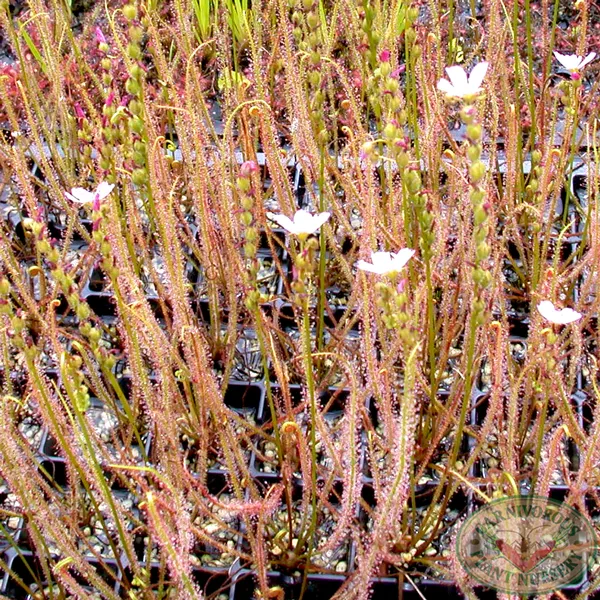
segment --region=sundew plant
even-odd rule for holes
[[[470,513],[494,500],[517,494],[564,500],[600,529],[600,407],[598,386],[600,225],[598,160],[600,12],[595,2],[408,0],[131,0],[84,1],[0,0],[0,596],[8,598],[255,599],[470,597],[488,594],[455,557],[458,528]],[[600,587],[596,564],[591,562],[585,579],[559,597],[588,598]]]

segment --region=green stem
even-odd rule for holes
[[[326,239],[324,235],[320,235],[320,244],[319,253],[318,278],[319,284],[317,304],[317,328],[316,335],[317,351],[322,353],[324,341],[324,319],[326,300],[325,280],[326,262]],[[325,212],[324,183],[325,148],[321,147],[320,163],[319,168],[319,212]]]
[[[531,495],[535,495],[535,490],[538,478],[539,467],[541,460],[541,453],[543,444],[545,429],[545,425],[547,416],[549,400],[549,392],[548,385],[545,385],[544,399],[538,423],[537,441],[534,459],[534,464],[531,482],[531,489],[530,491]]]
[[[311,458],[311,517],[309,529],[305,538],[310,541],[307,553],[306,562],[305,579],[308,572],[308,568],[314,547],[314,540],[317,522],[317,465],[316,432],[317,414],[311,345],[311,335],[309,305],[308,296],[303,301],[303,353],[305,366],[308,396],[310,405],[310,436]]]

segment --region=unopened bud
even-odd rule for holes
[[[255,243],[247,242],[244,246],[244,252],[246,257],[250,257],[250,258],[255,256],[257,251],[257,247]]]
[[[472,141],[476,142],[480,140],[482,135],[482,129],[481,125],[477,124],[471,124],[467,126],[466,133],[468,138]]]
[[[236,184],[239,190],[243,192],[247,192],[249,191],[251,187],[251,183],[249,179],[242,177],[238,177],[236,180]]]
[[[241,164],[240,169],[240,176],[245,178],[249,178],[252,174],[258,172],[259,168],[258,164],[255,161],[251,160],[250,161],[246,161]]]
[[[129,78],[126,83],[126,89],[128,93],[134,96],[136,96],[140,93],[141,89],[140,85],[135,79],[131,78]]]
[[[479,205],[475,208],[474,213],[474,222],[476,226],[482,224],[487,220],[488,216],[487,212],[482,205]]]
[[[484,241],[477,246],[476,251],[476,257],[479,262],[486,260],[490,256],[491,250],[489,244]]]
[[[127,45],[126,52],[128,57],[134,60],[139,60],[141,57],[141,50],[138,44],[134,43],[130,43]]]
[[[134,169],[132,173],[132,182],[136,185],[141,186],[147,183],[148,178],[146,170],[142,168]]]
[[[472,163],[478,161],[481,155],[481,148],[479,144],[474,144],[476,145],[469,145],[469,146],[467,150],[467,156]]]
[[[406,183],[408,191],[412,194],[415,194],[420,191],[422,184],[420,174],[416,171],[408,171],[406,175]]]
[[[128,4],[122,8],[125,17],[129,20],[133,20],[137,18],[137,8],[132,4]]]
[[[471,165],[469,169],[469,174],[472,182],[476,183],[480,181],[485,177],[486,171],[486,167],[481,161],[477,161]]]

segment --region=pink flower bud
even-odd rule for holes
[[[79,103],[75,103],[74,106],[75,113],[78,119],[85,119],[85,114],[82,109]]]
[[[240,176],[244,178],[250,178],[252,174],[258,171],[259,167],[255,161],[246,161],[240,165]]]
[[[390,51],[386,49],[386,50],[381,51],[379,55],[379,61],[382,62],[389,62],[391,55]]]
[[[115,93],[112,91],[111,91],[108,96],[105,102],[105,105],[108,106],[112,105],[113,101],[115,97]]]
[[[107,42],[105,37],[100,27],[96,27],[95,30],[95,34],[96,40],[98,44],[104,43],[105,44]]]
[[[395,142],[396,147],[400,148],[402,150],[407,150],[408,148],[408,143],[406,139],[407,138],[397,138]]]
[[[406,65],[404,64],[398,67],[398,68],[391,72],[390,76],[391,78],[398,79],[400,74],[404,73],[406,69]]]

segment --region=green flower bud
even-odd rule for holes
[[[11,326],[14,332],[18,334],[19,333],[23,330],[25,326],[24,321],[20,317],[14,316],[11,320]]]
[[[476,161],[470,166],[469,170],[469,174],[472,182],[476,183],[482,180],[485,176],[486,172],[486,168],[484,164],[480,161]]]
[[[259,304],[260,298],[260,293],[256,290],[252,290],[248,295],[245,302],[246,308],[251,311],[255,310]]]
[[[142,55],[140,47],[135,43],[129,43],[126,48],[126,50],[127,56],[133,60],[140,60]]]
[[[482,129],[481,125],[477,124],[471,124],[467,126],[466,133],[468,138],[474,142],[476,142],[480,140],[482,136]]]
[[[316,13],[312,12],[307,15],[306,20],[309,27],[312,30],[316,29],[319,25],[320,21],[318,16]]]
[[[101,338],[101,332],[98,328],[94,327],[92,327],[89,332],[88,337],[91,341],[97,343]]]
[[[141,89],[140,85],[135,79],[131,78],[129,78],[126,83],[126,89],[128,93],[134,96],[136,96],[140,93]]]
[[[401,101],[399,97],[395,96],[389,100],[389,107],[392,112],[396,112],[400,109],[401,105]],[[405,124],[398,119],[399,124],[401,125]]]
[[[467,150],[467,156],[472,163],[478,161],[481,155],[481,146],[477,144],[473,145],[469,145],[468,149]]]
[[[484,289],[488,287],[491,282],[491,274],[487,271],[480,268],[476,268],[473,272],[473,280],[480,288]],[[475,301],[474,307],[477,311],[477,303],[482,301]],[[481,309],[483,311],[483,304]]]
[[[315,70],[316,71],[311,71],[308,76],[311,86],[315,87],[319,87],[321,83],[322,77],[320,72]]]
[[[136,168],[132,173],[132,182],[136,185],[141,186],[147,184],[148,178],[146,170],[142,168]]]
[[[475,206],[483,202],[483,201],[485,197],[485,192],[482,190],[477,189],[472,191],[470,195],[470,199],[473,206]]]
[[[423,229],[430,229],[433,223],[434,219],[434,215],[432,213],[426,212],[422,212],[419,219],[421,225]]]
[[[60,254],[58,250],[55,248],[51,248],[47,253],[47,257],[48,261],[54,264],[58,263],[60,258]]]
[[[392,78],[388,78],[386,81],[385,85],[385,89],[388,93],[394,94],[398,91],[399,87],[399,83],[398,80]]]
[[[103,363],[107,370],[110,371],[113,369],[116,363],[116,359],[113,355],[107,354],[103,359]]]
[[[318,139],[319,143],[323,145],[326,144],[329,138],[329,132],[325,129],[321,129],[318,134]]]
[[[142,28],[135,26],[133,26],[129,28],[129,35],[131,40],[136,43],[140,43],[142,41],[144,34],[144,32]]]
[[[478,245],[484,242],[487,236],[487,228],[483,226],[482,226],[475,228],[474,236],[474,240],[476,245]]]
[[[141,134],[144,130],[144,121],[143,121],[138,117],[135,116],[130,119],[129,120],[129,126],[137,133]]]
[[[487,220],[488,216],[487,211],[480,205],[479,205],[475,208],[474,213],[474,222],[476,226],[478,226],[482,224]]]
[[[127,5],[123,7],[123,15],[129,20],[133,20],[137,18],[137,9],[135,5],[131,4],[127,4]]]
[[[245,212],[241,213],[240,218],[241,223],[245,226],[249,226],[252,222],[253,218],[252,219],[252,214],[249,212]]]
[[[243,192],[247,192],[251,189],[251,184],[250,179],[241,177],[236,178],[236,184],[239,190]]]
[[[251,258],[255,256],[257,251],[257,247],[255,243],[247,242],[244,246],[244,253],[246,257]]]
[[[42,254],[46,254],[51,250],[51,246],[48,240],[44,239],[39,241],[37,245],[38,249]]]
[[[409,165],[410,159],[408,153],[404,152],[400,152],[397,157],[396,159],[398,166],[400,169],[404,169]]]
[[[397,137],[397,130],[396,126],[391,123],[388,123],[384,128],[381,136],[389,140],[393,139]]]
[[[144,167],[146,163],[146,158],[145,153],[139,152],[134,152],[133,155],[133,160],[136,166],[139,167]]]
[[[408,191],[412,194],[415,194],[421,190],[422,184],[420,174],[416,171],[408,171],[406,174],[405,179]]]
[[[76,310],[76,314],[80,321],[82,321],[87,320],[90,316],[90,310],[88,305],[83,303],[79,303]]]
[[[490,256],[491,250],[490,246],[484,241],[477,246],[476,251],[476,257],[479,262],[486,260]]]
[[[73,307],[77,307],[80,303],[80,299],[78,294],[74,292],[69,294],[68,293],[67,300],[69,304],[69,305]]]

